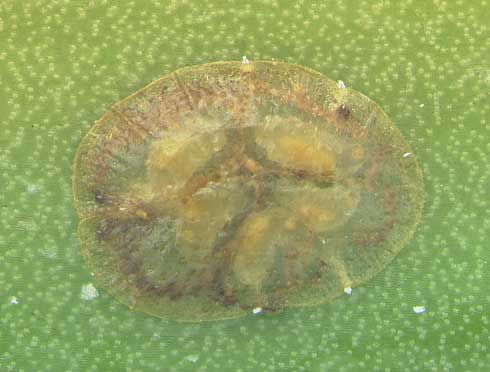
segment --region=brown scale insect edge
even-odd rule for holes
[[[140,124],[132,121],[128,118],[114,106],[113,106],[109,109],[114,113],[127,125],[128,129],[132,130],[142,138],[144,138],[137,131],[136,129],[139,129],[146,133],[148,133],[151,137],[158,138],[154,133],[146,128]]]

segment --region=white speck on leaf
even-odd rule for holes
[[[253,309],[252,312],[254,315],[258,315],[263,313],[263,309],[261,307],[257,307]]]
[[[18,303],[18,301],[17,297],[13,296],[10,299],[10,304],[15,305],[19,304]]]
[[[184,360],[191,362],[191,363],[195,363],[199,360],[199,356],[197,355],[189,355],[183,358],[186,359]]]
[[[404,153],[403,156],[405,158],[411,158],[412,157],[412,153],[408,152],[406,153]]]
[[[96,288],[94,287],[92,283],[90,283],[82,286],[80,298],[88,301],[92,300],[98,297],[98,292]]]
[[[41,251],[41,255],[49,259],[56,259],[57,257],[57,248],[51,246],[46,248]]]
[[[345,83],[341,80],[338,80],[338,81],[337,85],[339,89],[345,89],[346,87]]]
[[[422,104],[419,105],[420,108],[422,108],[426,105],[422,103]]]
[[[413,310],[416,314],[421,314],[425,312],[426,312],[426,307],[424,306],[415,306],[414,305]]]
[[[40,191],[40,187],[36,184],[29,184],[26,189],[28,193],[33,194],[35,194],[39,192]]]
[[[344,293],[348,294],[349,295],[353,294],[352,293],[352,289],[351,287],[347,287],[345,288],[344,289]]]
[[[243,56],[242,59],[242,64],[248,64],[250,63],[249,59],[245,56]]]

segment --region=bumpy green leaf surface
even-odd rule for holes
[[[489,270],[489,135],[490,44],[488,18],[489,1],[204,1],[4,1],[0,5],[0,334],[0,369],[8,371],[124,370],[213,371],[486,371],[490,365]],[[250,315],[241,319],[185,325],[130,311],[99,287],[82,257],[77,235],[78,218],[72,204],[71,179],[76,149],[91,126],[113,104],[176,68],[222,60],[241,60],[244,54],[251,60],[276,59],[308,66],[369,96],[384,109],[408,141],[423,171],[426,195],[424,212],[415,236],[389,266],[375,278],[332,303],[313,308],[288,310],[278,314]]]

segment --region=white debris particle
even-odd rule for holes
[[[326,243],[325,239],[321,239],[322,244],[326,244]]]
[[[416,314],[420,314],[426,312],[426,307],[424,306],[415,306],[414,305],[413,310]]]
[[[353,294],[352,293],[352,289],[351,287],[347,287],[345,288],[344,289],[344,293],[348,294],[349,295]]]
[[[338,80],[338,81],[337,85],[339,89],[345,89],[346,87],[345,83],[341,80]]]
[[[195,363],[199,360],[199,356],[197,355],[189,355],[183,358],[186,359],[184,360],[191,362],[191,363]]]
[[[264,310],[260,307],[257,307],[253,309],[252,312],[254,315],[258,315],[262,313],[263,311]]]
[[[98,292],[96,288],[94,287],[92,283],[90,283],[82,286],[80,298],[88,301],[95,299],[97,296],[98,298]]]
[[[29,184],[27,187],[27,192],[31,194],[35,194],[35,193],[39,192],[40,188],[37,184]]]
[[[41,255],[49,259],[56,259],[57,257],[57,248],[51,246],[46,248],[41,251]]]
[[[422,108],[426,105],[423,103],[418,106],[421,108]]]
[[[245,56],[243,56],[242,59],[242,64],[248,64],[250,63],[249,59]]]
[[[408,152],[406,153],[404,153],[403,156],[404,158],[408,158],[412,157],[412,153]]]
[[[18,301],[17,297],[13,296],[10,299],[10,304],[15,305],[19,304],[18,303]]]

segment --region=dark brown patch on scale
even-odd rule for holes
[[[340,120],[346,121],[350,118],[351,114],[351,112],[347,105],[346,104],[342,104],[338,107],[337,111],[337,115]]]
[[[103,192],[99,190],[96,190],[94,194],[94,199],[96,203],[100,204],[104,204],[107,202],[107,198]]]

